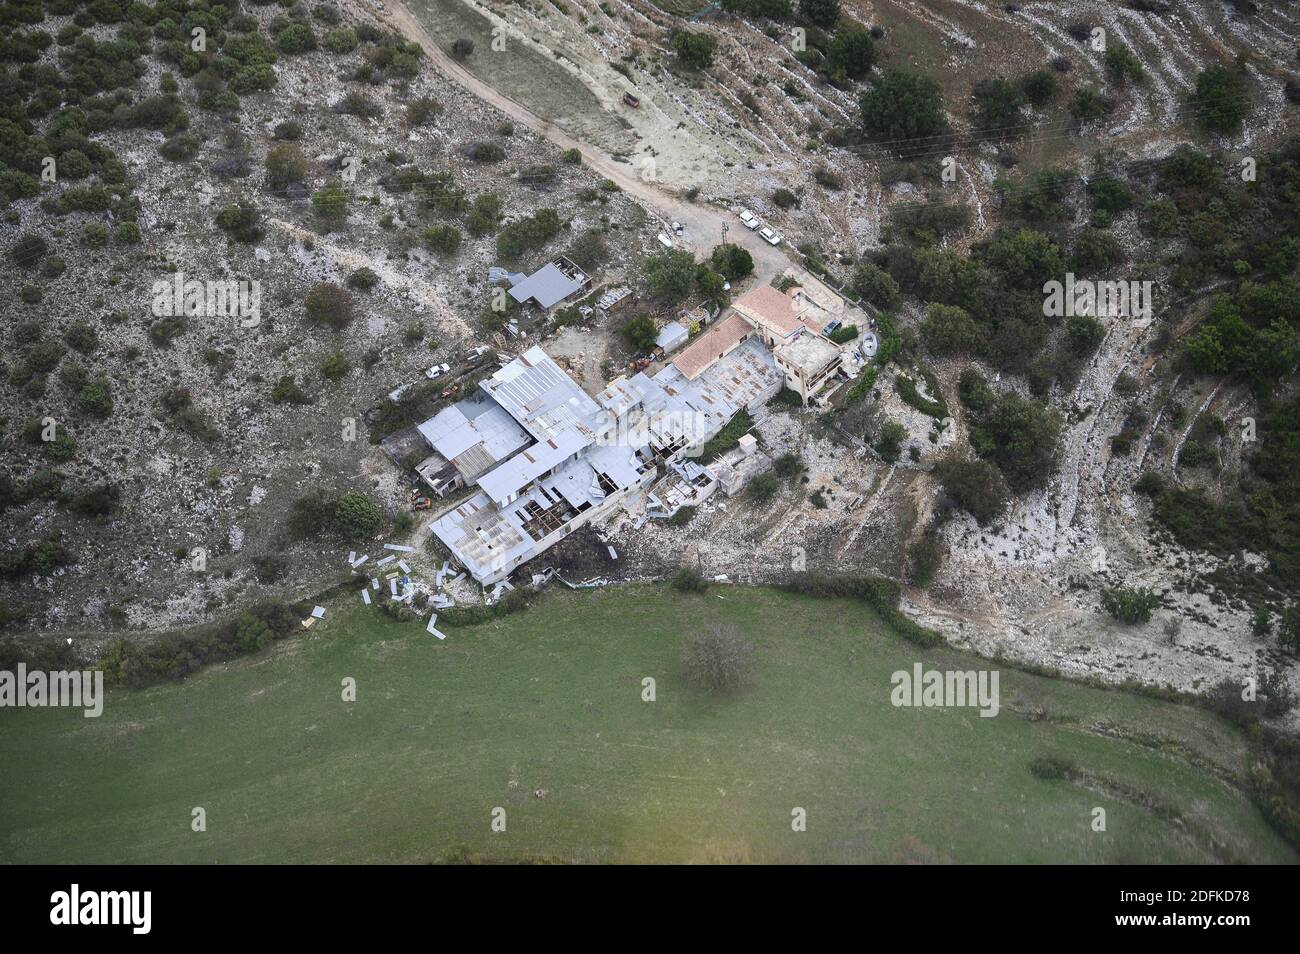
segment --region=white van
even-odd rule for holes
[[[758,228],[762,221],[748,208],[744,208],[739,212],[739,217],[743,225],[750,230],[754,230]]]

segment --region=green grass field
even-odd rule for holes
[[[991,664],[947,649],[920,651],[885,630],[875,614],[857,604],[733,586],[690,597],[660,586],[637,586],[584,593],[552,592],[525,613],[435,640],[418,625],[393,623],[350,601],[333,609],[323,624],[262,654],[206,670],[184,683],[112,693],[99,720],[68,710],[0,709],[0,862],[420,862],[463,848],[480,857],[620,861],[1286,862],[1296,860],[1237,787],[1246,764],[1245,741],[1229,725],[1198,709],[1002,670],[1000,715],[981,719],[975,709],[898,709],[890,705],[890,674],[920,661],[936,669],[990,668]],[[692,695],[680,676],[681,634],[713,622],[732,622],[753,638],[758,662],[755,684],[738,697],[715,701]],[[1103,783],[1096,788],[1034,776],[1028,764],[1044,751],[1065,755]],[[207,832],[190,831],[193,807],[206,809]],[[1179,816],[1138,806],[1138,789]],[[791,831],[794,807],[807,809],[807,832]],[[345,676],[357,681],[357,702],[340,701]],[[645,676],[657,680],[657,701],[640,699]],[[1092,831],[1092,809],[1106,808],[1107,831]],[[494,807],[506,811],[506,832],[489,830]]]

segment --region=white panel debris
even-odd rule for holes
[[[365,589],[361,589],[361,594],[362,600],[365,605],[371,605],[371,600],[369,590]]]
[[[409,553],[414,551],[413,547],[395,544],[386,544],[383,545],[385,549],[405,553]]]
[[[369,555],[365,554],[351,563],[352,568],[355,569],[359,567],[365,563],[369,560]]]
[[[397,564],[400,569],[405,573],[409,574],[411,571],[411,567],[403,560],[399,560]]]
[[[318,605],[313,608],[311,615],[318,619],[324,616],[326,611],[324,607]]]
[[[618,559],[618,555],[615,549],[611,544],[607,548],[611,559],[616,560]]]
[[[391,555],[378,561],[377,566],[383,566],[397,559],[396,556]]]

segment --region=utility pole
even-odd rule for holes
[[[722,245],[726,246],[727,242],[727,234],[729,230],[729,226],[727,222],[724,221],[721,226],[722,241]]]

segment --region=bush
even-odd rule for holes
[[[1010,496],[1008,487],[999,470],[988,461],[970,460],[950,455],[939,462],[936,471],[943,485],[945,492],[974,517],[980,525],[985,525],[997,517],[1005,510]]]
[[[293,55],[311,51],[316,49],[317,41],[314,33],[310,27],[303,23],[292,23],[280,30],[276,37],[276,47],[282,52]]]
[[[681,567],[673,576],[670,581],[671,588],[681,592],[692,593],[703,593],[708,589],[709,583],[697,570],[689,567]]]
[[[338,351],[328,357],[321,365],[321,373],[328,380],[338,380],[347,375],[351,369],[350,361],[342,351]]]
[[[686,680],[697,690],[713,696],[736,692],[750,683],[754,669],[754,651],[752,642],[742,636],[734,626],[714,624],[700,633],[690,634],[685,638],[682,658]]]
[[[35,269],[48,252],[48,244],[44,238],[32,233],[21,234],[10,248],[10,257],[19,267],[31,269]]]
[[[77,396],[77,402],[80,409],[96,417],[103,418],[108,417],[113,409],[112,385],[108,378],[101,375],[88,382],[82,387]]]
[[[334,283],[320,283],[314,287],[307,297],[305,304],[307,317],[311,322],[324,325],[334,330],[343,330],[354,318],[352,298],[349,293]]]
[[[430,250],[443,255],[452,255],[459,249],[462,239],[460,231],[451,225],[441,225],[428,228],[423,233],[423,241]]]
[[[323,42],[325,49],[336,54],[345,54],[353,51],[358,46],[358,40],[355,31],[347,27],[342,27],[326,32]]]
[[[901,452],[902,442],[906,437],[906,431],[902,424],[894,421],[886,421],[881,426],[873,446],[885,461],[892,463],[897,461]]]
[[[350,273],[345,282],[349,288],[365,291],[375,286],[380,280],[379,276],[371,269],[363,266]]]
[[[442,105],[428,96],[422,96],[409,103],[406,110],[406,122],[413,127],[417,127],[425,125],[442,113],[443,109]]]
[[[756,502],[764,502],[772,498],[778,489],[779,485],[776,475],[770,472],[765,472],[752,478],[748,486],[749,493]]]
[[[348,492],[338,499],[334,509],[333,520],[338,531],[347,537],[353,539],[373,536],[379,529],[383,521],[383,513],[378,504],[366,495],[358,492]]]
[[[348,197],[346,192],[339,185],[330,185],[313,193],[311,201],[314,209],[321,218],[330,221],[338,221],[346,217]]]
[[[530,216],[512,223],[501,230],[496,239],[497,250],[502,259],[508,262],[516,260],[525,253],[541,248],[560,231],[562,224],[557,213],[553,209],[543,208]]]
[[[1191,98],[1191,105],[1199,123],[1209,131],[1222,134],[1236,134],[1249,111],[1248,93],[1244,68],[1215,65],[1202,71],[1198,76],[1195,90]]]
[[[711,35],[684,30],[676,30],[670,38],[670,47],[684,65],[691,69],[706,69],[712,64],[716,43]]]
[[[1130,625],[1144,623],[1150,620],[1154,608],[1159,604],[1159,600],[1148,588],[1107,588],[1102,591],[1102,606],[1114,619]]]

